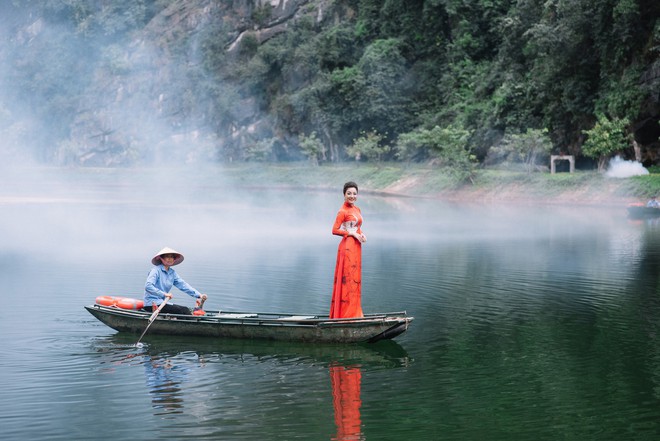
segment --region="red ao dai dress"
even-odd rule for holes
[[[330,313],[330,318],[352,318],[364,316],[361,306],[361,242],[352,236],[348,236],[349,232],[356,232],[361,235],[362,218],[360,209],[356,206],[345,202],[338,213],[332,229],[333,234],[343,237],[338,248]]]

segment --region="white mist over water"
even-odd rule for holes
[[[645,175],[649,174],[649,171],[640,163],[636,161],[627,161],[618,156],[617,156],[611,161],[606,174],[607,177],[616,178],[626,178],[634,176]]]

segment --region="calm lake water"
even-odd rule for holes
[[[325,313],[329,308],[337,240],[329,231],[342,199],[340,181],[336,193],[239,189],[214,181],[189,183],[183,172],[166,173],[146,186],[136,184],[125,171],[69,172],[51,170],[27,175],[16,173],[0,191],[0,272],[4,294],[0,317],[0,437],[7,440],[225,439],[230,440],[657,440],[660,435],[660,225],[628,221],[624,207],[580,209],[538,205],[454,204],[428,200],[384,198],[361,192],[359,201],[368,240],[363,249],[363,305],[365,312],[406,311],[416,318],[408,332],[393,341],[371,345],[318,345],[145,336],[143,347],[135,347],[136,335],[119,334],[97,321],[83,308],[101,294],[140,297],[152,255],[164,246],[174,247],[187,257],[177,270],[189,283],[210,296],[205,309],[250,310],[265,312]],[[192,298],[175,291],[175,302],[192,305]]]

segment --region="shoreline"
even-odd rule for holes
[[[5,203],[25,198],[39,197],[42,191],[66,199],[76,198],[89,187],[116,187],[124,190],[145,189],[158,185],[164,176],[180,176],[181,181],[176,185],[210,191],[223,191],[234,186],[257,191],[274,190],[302,190],[324,192],[335,192],[347,181],[357,181],[361,192],[384,197],[423,199],[434,199],[453,202],[461,202],[581,206],[624,207],[632,203],[645,203],[651,194],[660,193],[660,175],[648,175],[641,178],[608,178],[594,171],[579,171],[571,174],[527,173],[516,171],[480,170],[475,174],[473,182],[457,185],[445,171],[422,165],[384,164],[327,164],[319,167],[306,164],[266,164],[243,163],[234,164],[170,167],[112,168],[25,167],[8,173],[8,184],[0,194]]]

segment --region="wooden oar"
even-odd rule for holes
[[[160,304],[158,308],[153,312],[149,319],[148,324],[142,334],[138,340],[136,344],[136,346],[138,346],[141,340],[146,333],[149,328],[169,299],[169,297],[165,297],[164,301]]]

